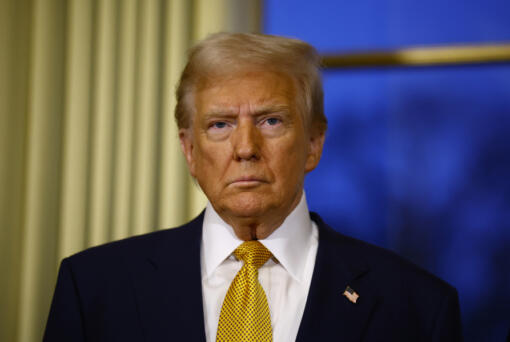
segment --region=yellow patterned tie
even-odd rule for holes
[[[272,329],[269,308],[264,291],[258,280],[258,268],[262,266],[272,255],[259,241],[247,241],[242,244],[234,251],[234,255],[239,259],[244,261],[244,264],[235,277],[230,286],[223,303],[219,320],[216,341],[272,341]]]

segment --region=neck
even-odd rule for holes
[[[244,241],[265,239],[281,226],[287,217],[297,206],[302,198],[301,197],[297,197],[295,201],[285,210],[276,210],[276,212],[268,213],[254,217],[232,215],[227,211],[217,211],[218,215],[228,224],[232,227],[237,237]]]
[[[259,240],[267,238],[270,235],[282,224],[285,219],[285,217],[278,220],[261,220],[250,218],[228,218],[223,218],[233,229],[235,233],[238,238],[245,241],[254,240]]]

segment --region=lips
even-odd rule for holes
[[[263,177],[251,176],[241,176],[243,177],[235,178],[233,181],[229,182],[229,185],[237,185],[244,186],[242,185],[250,186],[257,185],[261,183],[267,183],[267,182]]]

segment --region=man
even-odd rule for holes
[[[337,233],[325,224],[317,214],[309,213],[303,189],[304,176],[317,166],[322,152],[327,122],[324,114],[318,55],[312,47],[301,41],[272,36],[222,33],[211,36],[192,49],[177,91],[176,117],[181,144],[190,172],[209,199],[205,213],[181,227],[136,237],[90,249],[63,260],[45,334],[45,341],[408,341],[457,341],[461,339],[457,294],[454,288],[392,253]]]

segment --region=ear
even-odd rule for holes
[[[193,147],[194,149],[193,143],[192,128],[180,128],[179,131],[179,137],[181,150],[185,158],[191,175],[195,178],[195,165],[193,155]]]
[[[319,132],[312,132],[310,136],[309,147],[307,158],[305,166],[305,172],[307,173],[311,171],[316,168],[320,160],[322,153],[324,143],[325,139],[325,131]]]

